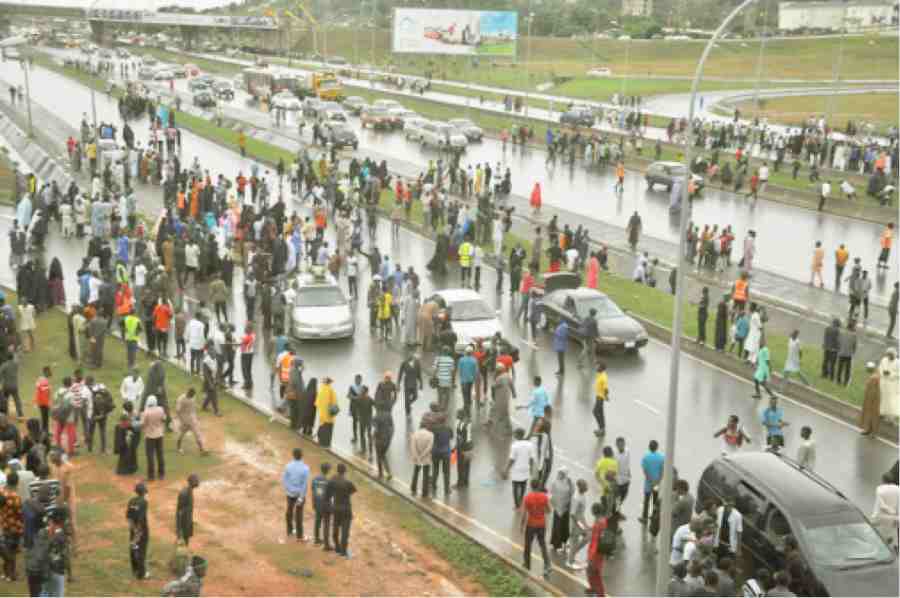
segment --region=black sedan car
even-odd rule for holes
[[[358,137],[351,127],[345,123],[337,121],[332,121],[327,124],[328,131],[327,136],[330,143],[339,148],[348,147],[352,147],[354,150],[358,148]]]
[[[580,286],[580,278],[578,274],[566,272],[544,274],[543,295],[538,302],[539,318],[539,326],[552,332],[562,319],[568,323],[570,338],[581,339],[580,329],[584,318],[588,315],[591,309],[595,309],[599,332],[596,343],[599,350],[615,350],[636,351],[647,344],[649,339],[644,327],[633,318],[624,313],[607,295],[591,288]]]
[[[212,108],[216,106],[216,100],[212,92],[207,90],[203,90],[193,95],[193,105],[203,108]]]

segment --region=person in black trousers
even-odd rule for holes
[[[330,505],[333,519],[332,537],[336,554],[349,558],[351,556],[348,546],[352,516],[352,506],[351,497],[356,491],[355,485],[350,481],[346,479],[346,466],[343,462],[337,465],[337,475],[329,481],[326,490],[326,503]]]
[[[439,424],[433,428],[434,440],[432,451],[432,475],[430,480],[432,487],[432,495],[436,495],[439,471],[443,473],[443,483],[445,496],[450,493],[450,485],[449,481],[450,475],[451,442],[453,437],[453,431],[443,418]]]
[[[698,328],[697,343],[703,345],[706,341],[706,323],[708,318],[709,298],[709,289],[705,285],[702,289],[701,296],[698,306],[697,316]]]
[[[457,488],[467,488],[469,485],[469,477],[473,444],[471,440],[471,423],[469,418],[469,414],[464,408],[457,411],[456,443],[457,461]]]
[[[146,566],[146,558],[149,541],[149,527],[147,514],[148,510],[148,503],[146,499],[147,489],[145,483],[141,482],[135,486],[135,496],[130,499],[127,506],[126,515],[129,527],[129,536],[131,569],[135,579],[141,580],[149,578]]]
[[[423,383],[422,370],[420,362],[414,353],[410,353],[408,357],[402,364],[399,370],[397,378],[397,386],[403,385],[404,393],[404,402],[405,412],[407,416],[411,415],[412,404],[417,400],[419,391],[423,390]]]
[[[311,492],[313,501],[314,515],[314,545],[320,545],[324,543],[324,550],[328,551],[332,550],[329,533],[331,521],[331,515],[330,506],[327,502],[327,489],[331,464],[327,462],[321,464],[320,469],[321,473],[312,480],[311,485]]]

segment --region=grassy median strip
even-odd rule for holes
[[[645,318],[671,330],[673,310],[673,296],[665,292],[635,283],[626,278],[613,274],[604,274],[601,278],[600,289],[607,293],[621,306],[636,315]],[[818,344],[818,339],[805,339],[803,371],[812,382],[815,389],[852,405],[861,405],[865,375],[864,366],[859,359],[854,360],[850,386],[845,387],[820,378],[818,367],[822,359],[822,351]],[[237,133],[196,116],[179,113],[178,118],[181,125],[197,134],[221,144],[230,149],[237,149]],[[276,164],[279,158],[284,158],[287,163],[294,158],[292,153],[264,142],[248,138],[247,146],[248,154],[271,165]],[[768,337],[771,356],[772,370],[780,372],[787,354],[787,336],[769,332]],[[695,314],[696,308],[687,304],[683,335],[688,338],[696,338],[697,325]],[[531,241],[509,233],[504,242],[508,248],[520,242],[530,254]],[[424,221],[421,204],[417,203],[412,210],[410,223],[422,228]],[[387,189],[382,192],[381,207],[388,212],[392,209],[393,190]],[[711,317],[708,324],[707,339],[713,339],[714,333],[715,300],[710,308]],[[89,84],[100,86],[99,80],[79,72],[83,79],[90,80]],[[76,71],[55,65],[57,69],[66,74]]]

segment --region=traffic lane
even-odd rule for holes
[[[633,482],[624,510],[630,521],[624,526],[623,551],[608,565],[606,575],[612,591],[622,595],[645,595],[653,589],[653,548],[635,520],[641,509],[641,478],[638,462],[651,438],[661,440],[665,397],[659,379],[668,361],[668,348],[653,342],[637,356],[613,354],[605,356],[612,378],[612,399],[607,408],[607,443],[622,434],[631,448]],[[757,449],[763,436],[758,422],[760,403],[749,399],[750,386],[685,357],[682,369],[680,431],[677,466],[681,475],[694,485],[704,467],[718,455],[719,444],[711,435],[733,413],[740,415]],[[536,352],[523,346],[523,360],[517,367],[517,391],[523,404],[533,375],[542,375],[554,398],[555,469],[566,466],[573,478],[583,477],[591,483],[591,499],[597,499],[590,466],[599,458],[601,443],[593,438],[591,410],[593,406],[591,376],[579,373],[570,356],[567,376],[559,382],[550,379],[556,366],[555,356],[548,350],[546,337],[540,338],[541,350]],[[789,404],[785,406],[788,429],[788,452],[792,455],[800,423],[812,424],[817,438],[834,438],[840,442],[819,444],[819,473],[831,481],[842,480],[841,488],[860,508],[867,508],[879,475],[891,465],[893,456],[891,449],[861,438],[847,440],[848,428]],[[520,544],[518,516],[512,509],[510,484],[499,477],[508,455],[508,437],[489,435],[479,426],[484,416],[477,411],[474,425],[476,450],[472,474],[472,488],[466,492],[455,492],[443,502],[509,539],[511,552]],[[383,371],[395,372],[402,355],[395,342],[384,345],[367,334],[367,309],[356,307],[358,332],[352,341],[299,343],[298,354],[306,360],[307,377],[332,375],[345,412],[344,390],[358,371],[373,390]],[[412,420],[403,419],[399,406],[395,409],[396,435],[390,455],[396,477],[407,482],[412,478],[406,448],[409,435],[435,394],[427,389],[415,406]],[[77,285],[71,273],[77,266],[80,242],[60,240],[55,234],[49,239],[48,254],[66,255],[67,291],[77,297]],[[256,390],[252,399],[266,409],[271,405],[274,390],[270,385],[269,362],[261,353],[255,361]],[[392,254],[426,256],[428,242],[404,233]],[[344,452],[353,451],[349,419],[339,419],[334,444]],[[520,341],[518,326],[509,324],[509,299],[501,300],[509,337]],[[230,318],[237,326],[243,325],[240,294],[236,292]],[[519,410],[515,414],[516,425],[526,427],[530,418]],[[389,246],[385,224],[380,226],[380,244]],[[490,272],[486,272],[486,288],[491,288]],[[239,271],[233,289],[241,288]],[[856,458],[846,460],[848,447]],[[645,388],[660,388],[658,392],[644,392]],[[456,395],[453,403],[458,406],[462,400]],[[349,370],[345,364],[352,363],[357,367]]]
[[[829,248],[844,243],[867,264],[874,263],[880,250],[877,242],[881,231],[879,225],[818,213],[768,201],[754,203],[744,197],[726,191],[709,189],[704,194],[704,199],[693,203],[692,220],[697,223],[726,225],[731,224],[737,237],[737,252],[748,229],[758,231],[756,267],[802,282],[808,282],[810,256],[815,240],[821,240]],[[587,169],[562,165],[548,169],[543,165],[544,151],[512,147],[505,153],[497,140],[487,139],[481,143],[470,144],[463,162],[476,164],[501,160],[502,167],[510,166],[517,172],[545,172],[544,199],[547,203],[590,218],[602,220],[623,228],[635,210],[642,215],[644,235],[677,244],[678,221],[668,209],[668,194],[663,190],[647,192],[641,175],[630,171],[626,173],[626,188],[624,197],[612,193],[614,182],[611,169]],[[357,155],[371,155],[370,147],[377,147],[376,159],[391,159],[395,157],[419,165],[424,172],[429,159],[437,159],[440,155],[432,150],[413,152],[402,134],[360,130],[358,120],[350,118],[359,136],[362,149]],[[890,294],[893,282],[883,275],[873,278],[872,301],[885,304]],[[520,176],[512,176],[514,193],[528,198],[533,182]],[[229,105],[246,113],[264,114],[235,101]],[[890,265],[897,265],[896,252],[892,252]],[[187,80],[179,80],[178,85],[186,89]],[[784,246],[783,239],[792,239],[789,247]],[[152,88],[161,89],[159,83],[151,82]],[[831,265],[828,250],[826,268]],[[268,117],[259,125],[272,121]],[[791,259],[784,259],[787,252]]]
[[[197,149],[198,155],[203,155],[205,163],[214,162],[220,163],[222,168],[231,171],[239,167],[243,162],[234,153],[225,151],[218,147],[219,146],[211,146]],[[98,96],[98,110],[105,110],[110,111],[114,110],[114,102]],[[185,137],[185,141],[189,144],[194,140],[192,135],[188,134]],[[79,110],[78,106],[72,103],[71,107],[76,114]],[[202,144],[202,139],[195,139]],[[190,152],[190,145],[187,145],[188,152]]]

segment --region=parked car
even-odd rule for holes
[[[372,103],[373,107],[383,108],[387,111],[389,119],[390,125],[393,128],[399,128],[401,120],[396,113],[397,110],[402,110],[403,106],[397,101],[388,99],[379,99]]]
[[[199,78],[190,79],[187,84],[189,91],[194,92],[211,88],[209,81],[204,79]]]
[[[498,317],[498,312],[491,307],[478,292],[471,289],[444,289],[435,293],[427,301],[435,301],[439,307],[448,311],[450,325],[457,338],[455,349],[456,353],[462,353],[468,345],[479,339],[488,339],[492,337],[498,332],[502,332],[502,326]]]
[[[574,107],[560,114],[560,124],[566,125],[590,127],[594,125],[595,121],[595,117],[592,110],[588,107]]]
[[[460,150],[465,149],[468,141],[466,137],[449,124],[439,122],[429,121],[423,125],[420,142],[423,147],[450,148]]]
[[[208,89],[204,89],[199,91],[193,95],[193,105],[203,108],[213,108],[217,105],[216,99],[212,91]]]
[[[231,82],[224,80],[218,80],[212,84],[212,89],[217,98],[225,100],[233,100],[235,96],[235,92],[234,87]]]
[[[468,141],[482,141],[484,134],[483,130],[472,122],[471,120],[463,118],[453,119],[448,121],[449,124],[465,135]]]
[[[392,120],[387,108],[372,105],[361,112],[361,125],[364,129],[368,126],[376,129],[380,128],[384,129],[388,129],[392,128]]]
[[[809,573],[809,596],[899,596],[897,557],[859,509],[840,491],[820,476],[783,455],[771,452],[748,451],[718,458],[704,470],[698,485],[697,502],[704,505],[708,499],[731,500],[743,519],[742,550],[750,554],[754,567],[766,567],[772,571],[785,569],[785,540],[789,535],[795,538]]]
[[[343,105],[347,111],[354,115],[359,115],[363,106],[367,104],[362,97],[356,96],[350,96],[343,100]]]
[[[683,163],[678,162],[661,161],[650,164],[645,173],[645,179],[647,184],[648,190],[652,190],[654,186],[658,184],[664,186],[670,192],[676,179],[684,179],[687,170]],[[691,174],[698,193],[704,187],[704,179],[697,175]]]
[[[404,135],[406,139],[418,142],[421,142],[423,128],[425,124],[429,122],[426,118],[419,117],[407,119],[405,122],[404,129]]]
[[[646,345],[650,340],[643,326],[633,318],[624,313],[611,298],[595,289],[581,286],[580,276],[573,272],[545,273],[543,288],[537,291],[543,294],[538,299],[539,327],[552,332],[561,320],[568,322],[570,338],[582,339],[580,329],[583,321],[591,309],[595,309],[599,333],[595,347],[600,350],[613,350],[636,351]]]
[[[351,147],[356,150],[359,144],[357,135],[354,131],[347,123],[339,122],[326,122],[325,126],[326,130],[326,136],[329,142],[336,147],[340,148],[347,147]]]

